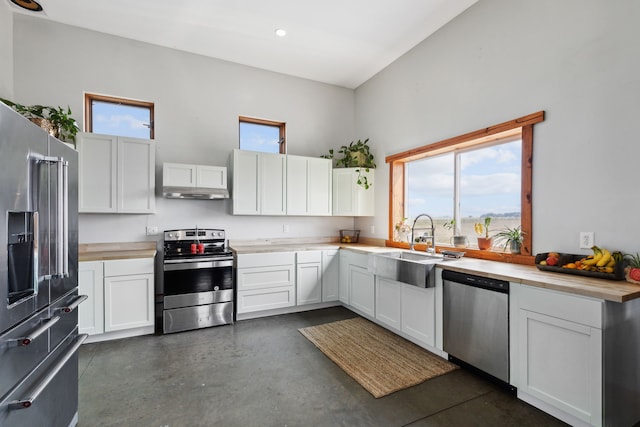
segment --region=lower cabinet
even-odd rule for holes
[[[375,311],[375,286],[374,275],[368,271],[368,255],[347,250],[340,250],[339,301],[357,310],[362,314],[374,319]]]
[[[339,250],[322,250],[322,302],[339,301]]]
[[[240,314],[296,306],[295,279],[295,252],[275,252],[269,253],[240,254],[236,256],[237,303],[237,313]]]
[[[106,334],[114,332],[121,332],[125,334],[109,335],[102,336],[103,339],[118,338],[153,333],[154,325],[154,258],[141,258],[137,259],[109,260],[79,263],[79,293],[88,295],[88,300],[79,307],[79,332],[94,335]]]
[[[375,318],[379,323],[401,332],[415,342],[433,347],[435,346],[435,288],[421,288],[382,278],[376,276],[375,283]]]
[[[515,314],[512,310],[512,382],[518,388],[519,396],[535,406],[547,405],[591,425],[602,426],[602,393],[603,387],[602,374],[602,301],[523,285],[511,290],[516,291]],[[562,413],[551,413],[562,419]],[[565,421],[572,423],[572,419],[565,417]]]
[[[322,302],[322,251],[305,251],[296,253],[296,299],[297,305],[311,304]]]

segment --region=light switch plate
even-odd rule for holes
[[[581,249],[591,249],[594,245],[595,244],[594,237],[594,232],[580,232],[579,243]]]

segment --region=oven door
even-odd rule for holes
[[[167,296],[226,290],[233,290],[233,259],[220,260],[219,259],[199,259],[181,260],[178,262],[172,262],[172,260],[165,260],[164,267],[164,295]]]

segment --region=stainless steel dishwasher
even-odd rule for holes
[[[509,282],[444,270],[443,275],[443,347],[453,361],[459,361],[476,368],[506,383],[509,383]]]

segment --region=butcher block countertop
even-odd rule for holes
[[[560,273],[541,271],[534,266],[506,263],[464,257],[458,260],[448,260],[438,263],[439,267],[447,270],[504,280],[522,284],[620,303],[638,298],[640,298],[640,285],[632,284],[625,281],[614,281]],[[262,244],[232,244],[231,247],[236,254],[312,250],[336,249],[341,248],[365,254],[391,252],[401,250],[393,247],[385,247],[383,242],[379,243],[372,239],[363,243],[353,244],[347,244],[336,242],[266,242]]]
[[[103,243],[79,244],[79,262],[92,261],[117,260],[125,259],[148,258],[154,258],[156,254],[156,242],[118,242],[114,243]]]

